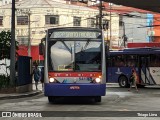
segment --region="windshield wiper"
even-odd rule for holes
[[[87,41],[84,47],[82,47],[81,52],[85,51],[90,42],[90,40],[87,40]]]
[[[72,53],[71,49],[68,47],[64,41],[61,41],[63,44],[67,49],[70,53]]]
[[[72,63],[75,62],[75,50],[74,46],[75,48],[74,44],[71,48],[71,61]]]

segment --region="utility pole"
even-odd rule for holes
[[[28,24],[28,56],[31,56],[31,37],[30,30],[31,32],[30,25],[31,25],[30,18],[31,13],[29,11],[28,16],[28,21],[29,19]]]
[[[111,18],[112,20],[111,13],[111,7],[112,3],[109,3],[110,13],[110,49],[112,49],[112,29],[111,25],[112,27],[111,22],[112,21]]]
[[[102,0],[100,0],[99,11],[99,28],[102,29],[102,9],[103,11],[102,4]]]
[[[12,15],[11,30],[11,42],[10,57],[10,85],[13,86],[15,85],[15,0],[12,0]]]
[[[125,46],[125,35],[126,37],[125,32],[125,25],[123,21],[122,20],[123,26],[123,36],[124,48]]]
[[[123,26],[123,37],[124,47],[126,47],[126,43],[128,39],[125,33],[125,24],[122,20]]]

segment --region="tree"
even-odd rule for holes
[[[5,74],[1,74],[0,77],[0,88],[7,88],[9,85],[10,78],[8,73],[7,70],[7,69],[11,67],[9,66],[7,66],[6,59],[10,59],[10,55],[11,43],[11,32],[9,31],[3,31],[1,32],[0,33],[0,61],[3,60],[5,60],[5,63],[0,64],[0,67],[4,68],[3,71],[4,69],[6,73]],[[15,45],[17,51],[18,49],[18,43],[16,40]]]
[[[0,60],[5,59],[10,59],[10,55],[11,41],[11,32],[9,31],[3,31],[1,32],[0,33]],[[18,44],[17,40],[15,44],[16,46],[16,50],[18,50]]]

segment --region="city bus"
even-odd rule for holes
[[[108,52],[107,61],[107,74],[108,80],[107,78],[107,83],[119,83],[119,86],[122,87],[129,87],[129,79],[131,75],[131,71],[133,70],[136,71],[137,79],[137,85],[141,87],[143,87],[146,85],[160,85],[160,48],[154,48],[156,47],[151,48],[147,47],[148,48],[127,48],[123,50],[111,51]]]
[[[45,77],[44,92],[45,96],[49,96],[48,97],[49,102],[54,102],[56,98],[70,96],[74,96],[94,98],[95,102],[101,102],[101,96],[105,96],[106,88],[106,67],[105,46],[103,34],[102,30],[95,28],[72,27],[64,27],[62,28],[54,28],[48,29],[45,42],[45,50],[44,56],[45,54],[44,71]],[[42,48],[44,47],[39,47]]]

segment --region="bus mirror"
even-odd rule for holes
[[[45,44],[41,43],[39,45],[39,53],[40,55],[44,55],[44,45]]]

